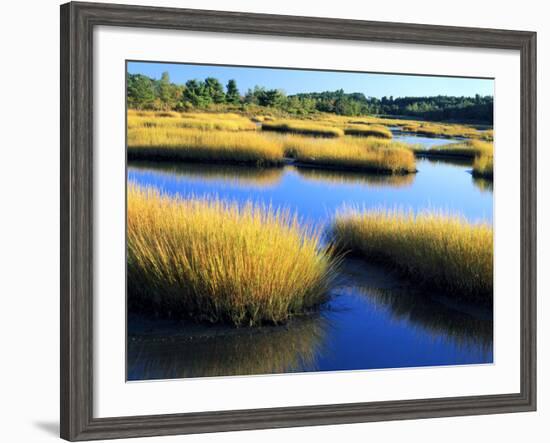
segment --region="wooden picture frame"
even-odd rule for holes
[[[69,3],[61,6],[61,289],[61,437],[70,441],[274,428],[467,415],[533,411],[536,407],[536,33],[530,32],[304,17],[86,3]],[[221,32],[314,38],[439,45],[478,48],[512,49],[520,52],[521,64],[521,349],[521,388],[519,393],[494,395],[260,409],[143,416],[93,418],[93,246],[93,151],[92,136],[93,124],[92,79],[93,29],[97,26],[111,26]]]

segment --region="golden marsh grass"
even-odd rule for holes
[[[142,306],[159,311],[190,317],[198,321],[227,322],[236,325],[255,325],[263,323],[283,323],[292,316],[305,313],[325,301],[338,260],[331,257],[330,247],[322,246],[319,231],[299,225],[297,218],[286,211],[256,205],[249,203],[243,206],[214,199],[203,200],[165,197],[152,188],[142,189],[130,183],[128,187],[127,222],[129,304],[137,309]]]
[[[365,137],[377,137],[381,138],[390,139],[393,137],[392,133],[389,129],[384,126],[380,125],[353,125],[345,127],[344,131],[346,135],[360,136]]]
[[[493,155],[493,143],[479,140],[469,140],[467,141],[428,148],[417,145],[413,147],[414,150],[417,155],[429,157],[452,157],[473,159],[479,156]]]
[[[187,113],[165,112],[161,113],[157,112],[142,112],[128,110],[128,130],[133,130],[143,128],[178,128],[182,129],[189,128],[207,131],[223,130],[224,131],[252,131],[257,129],[256,125],[248,118],[232,113]]]
[[[485,302],[492,300],[493,282],[493,228],[485,223],[472,224],[460,217],[428,212],[415,215],[410,212],[381,210],[367,211],[360,211],[356,209],[346,209],[337,215],[331,231],[334,242],[338,250],[355,252],[369,259],[390,264],[408,276],[422,284],[446,291],[460,298],[477,300]]]
[[[134,160],[225,163],[253,164],[257,166],[279,165],[283,163],[285,155],[313,166],[360,170],[382,173],[392,173],[401,174],[415,171],[414,155],[405,145],[374,137],[366,137],[361,139],[354,137],[340,137],[332,140],[321,137],[309,137],[291,134],[273,135],[256,131],[238,131],[206,130],[199,128],[179,128],[173,121],[179,122],[182,118],[173,116],[158,118],[170,122],[152,126],[131,124],[127,131],[128,160]],[[196,114],[189,114],[192,121]],[[195,117],[200,121],[202,113]],[[234,121],[229,113],[228,121]]]
[[[446,137],[451,138],[460,137],[470,139],[480,139],[488,141],[492,141],[493,137],[493,130],[480,131],[473,127],[465,125],[438,123],[414,121],[406,121],[399,124],[399,125],[404,132],[412,132],[420,135],[424,135],[430,137]]]
[[[493,180],[493,154],[484,154],[482,155],[478,155],[474,160],[472,173],[474,177],[483,178]]]
[[[334,140],[314,139],[297,136],[288,136],[283,139],[286,155],[292,157],[297,161],[308,165],[385,173],[403,174],[417,171],[414,153],[404,145],[386,140],[374,138],[367,138],[363,139],[347,137]]]
[[[136,128],[128,131],[128,159],[133,160],[157,160],[249,163],[259,165],[270,165],[282,163],[284,155],[283,146],[281,142],[275,139],[269,139],[255,132],[204,131],[197,129],[158,128]]]
[[[292,120],[287,120],[265,121],[262,124],[262,130],[267,131],[271,131],[285,133],[289,133],[322,137],[340,137],[344,135],[344,131],[339,128],[330,126],[311,120]]]

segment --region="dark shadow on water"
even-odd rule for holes
[[[236,328],[225,326],[201,325],[186,325],[177,322],[163,321],[149,322],[139,317],[129,317],[128,358],[128,380],[159,379],[265,374],[311,371],[316,370],[316,360],[321,352],[328,321],[317,315],[305,318],[297,318],[284,325],[253,328]]]
[[[378,174],[353,171],[342,171],[326,169],[321,169],[298,167],[296,169],[301,177],[309,181],[313,181],[331,185],[351,184],[360,185],[367,185],[371,187],[407,187],[413,184],[416,174],[393,175],[391,174]]]
[[[467,168],[472,166],[473,161],[470,159],[457,157],[447,156],[435,156],[431,157],[429,156],[421,155],[420,157],[429,161],[430,163],[435,165],[440,164],[445,164],[463,167]]]
[[[59,437],[60,433],[60,429],[59,422],[55,421],[50,422],[44,421],[40,421],[38,422],[34,422],[33,425],[38,429],[39,429],[45,433],[56,437]]]
[[[283,174],[283,168],[277,167],[266,168],[242,165],[205,164],[199,163],[169,163],[141,161],[130,161],[127,166],[134,169],[146,171],[150,170],[160,175],[164,175],[169,179],[180,179],[185,180],[194,179],[206,182],[211,181],[221,181],[244,187],[263,187],[275,185],[279,182]]]
[[[380,308],[389,312],[393,320],[406,323],[412,327],[417,328],[430,335],[441,338],[450,343],[460,348],[476,348],[486,354],[492,352],[493,336],[493,313],[492,306],[483,306],[456,301],[442,293],[425,290],[412,286],[407,282],[379,267],[368,264],[359,259],[346,259],[346,265],[343,269],[343,283],[339,289],[340,293],[358,295],[364,297]]]
[[[291,320],[287,325],[246,328],[188,323],[178,320],[156,320],[132,315],[128,316],[128,381],[144,380],[288,373],[335,370],[372,369],[455,364],[486,363],[492,361],[493,326],[492,307],[481,307],[457,302],[444,294],[427,292],[411,286],[383,268],[371,265],[358,259],[346,258],[334,287],[331,300],[317,313]]]

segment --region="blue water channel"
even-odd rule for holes
[[[178,321],[154,322],[129,316],[128,325],[128,380],[340,370],[354,370],[491,363],[493,359],[493,332],[492,309],[457,304],[441,293],[427,293],[410,285],[386,269],[367,264],[357,259],[347,259],[344,263],[330,301],[317,315],[281,326],[236,329],[186,324]],[[493,222],[493,191],[491,182],[474,179],[469,172],[471,165],[467,162],[433,161],[419,158],[416,174],[398,177],[302,168],[292,166],[264,169],[236,166],[186,164],[132,163],[128,165],[128,182],[154,187],[167,194],[185,197],[215,197],[240,203],[251,201],[285,207],[297,213],[303,222],[325,226],[330,223],[336,211],[344,207],[375,208],[395,208],[415,211],[434,210],[460,215],[471,221]],[[394,137],[404,142],[431,145],[449,143],[449,140],[401,135]]]

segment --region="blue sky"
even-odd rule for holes
[[[168,72],[172,82],[182,84],[191,79],[203,79],[207,77],[215,77],[225,85],[229,79],[235,79],[241,94],[257,85],[284,90],[288,95],[303,92],[318,92],[342,89],[347,93],[360,92],[372,97],[395,96],[393,97],[445,95],[454,96],[494,95],[494,81],[490,79],[384,74],[338,72],[330,71],[310,71],[295,69],[281,69],[219,66],[142,62],[128,62],[128,72],[133,74],[140,73],[158,79],[164,71]]]

